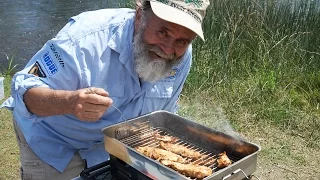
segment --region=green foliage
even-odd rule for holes
[[[227,0],[212,0],[207,12],[203,28],[205,33],[206,43],[197,38],[193,45],[193,65],[183,92],[191,98],[196,94],[207,91],[213,98],[222,103],[232,121],[236,123],[239,118],[239,111],[244,111],[253,114],[252,122],[266,121],[286,129],[295,129],[304,133],[306,137],[319,139],[319,132],[310,133],[314,128],[319,126],[320,78],[320,37],[317,33],[320,28],[320,2],[311,0],[299,0],[295,1],[285,0],[281,1],[273,0],[268,1],[256,0],[245,0],[241,1]]]
[[[3,67],[0,65],[1,68],[0,73],[1,75],[6,77],[7,76],[12,76],[14,74],[18,67],[18,64],[15,64],[14,61],[14,56],[13,54],[10,58],[5,52],[6,58],[7,61],[8,59],[8,63],[7,67]]]

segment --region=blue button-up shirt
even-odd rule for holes
[[[24,93],[29,89],[35,87],[45,87],[57,90],[75,90],[90,87],[102,87],[109,93],[114,105],[122,111],[125,118],[129,119],[157,110],[166,110],[172,112],[177,111],[177,102],[191,65],[191,53],[192,49],[190,45],[185,53],[181,64],[173,68],[171,73],[164,79],[152,84],[147,82],[140,82],[137,74],[134,69],[134,63],[132,53],[132,46],[134,27],[135,11],[130,9],[105,9],[96,11],[86,12],[71,18],[67,25],[52,39],[47,42],[29,61],[24,69],[14,75],[11,88],[13,94],[2,106],[12,110],[15,120],[23,133],[28,144],[38,157],[61,172],[65,169],[76,151],[80,152],[81,158],[86,159],[89,167],[106,160],[110,157],[104,149],[102,128],[123,121],[121,115],[115,108],[111,107],[106,111],[98,122],[87,122],[79,121],[75,116],[70,114],[42,117],[28,111],[23,100]]]

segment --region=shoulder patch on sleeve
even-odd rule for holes
[[[52,52],[54,55],[54,56],[61,65],[63,68],[64,66],[64,62],[60,54],[58,48],[57,50],[55,46],[52,42],[50,45],[50,48]]]
[[[49,51],[47,52],[41,57],[42,59],[42,63],[45,68],[45,69],[49,76],[51,76],[58,72],[58,70],[57,66],[54,62],[50,55]]]
[[[38,60],[31,68],[28,73],[42,78],[46,78],[46,75],[42,69],[39,63],[38,64]]]

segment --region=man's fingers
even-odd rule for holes
[[[108,107],[109,109],[110,105],[94,104],[90,103],[86,103],[83,105],[83,109],[86,111],[93,112],[104,112]]]
[[[107,97],[108,95],[109,97],[109,93],[102,88],[94,88],[94,92],[99,95]]]
[[[74,104],[74,115],[80,119],[81,120],[90,122],[94,122],[99,120],[100,118],[105,112],[112,104],[113,103],[112,99],[108,97],[110,95],[104,89],[100,88],[95,88],[91,87],[93,88],[88,88],[79,90],[74,93],[75,100],[76,100]]]
[[[111,98],[103,96],[96,94],[88,94],[86,100],[85,100],[87,103],[96,104],[108,106],[110,106],[113,102]]]
[[[96,94],[107,97],[108,95],[109,97],[109,93],[102,88],[89,87],[91,88],[87,88],[86,91],[87,94]]]

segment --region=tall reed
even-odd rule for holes
[[[224,102],[226,107],[231,111],[247,108],[253,113],[257,114],[255,121],[264,119],[286,127],[309,129],[316,125],[320,125],[319,118],[303,126],[299,120],[294,118],[298,113],[300,118],[306,114],[319,116],[320,112],[318,109],[320,101],[320,38],[319,34],[320,24],[320,1],[306,0],[212,0],[207,12],[204,27],[206,40],[203,44],[198,38],[193,45],[194,49],[193,67],[184,89],[184,94],[194,95],[204,91],[209,92],[214,98]],[[231,112],[230,116],[237,116]],[[315,138],[320,138],[320,135]]]

